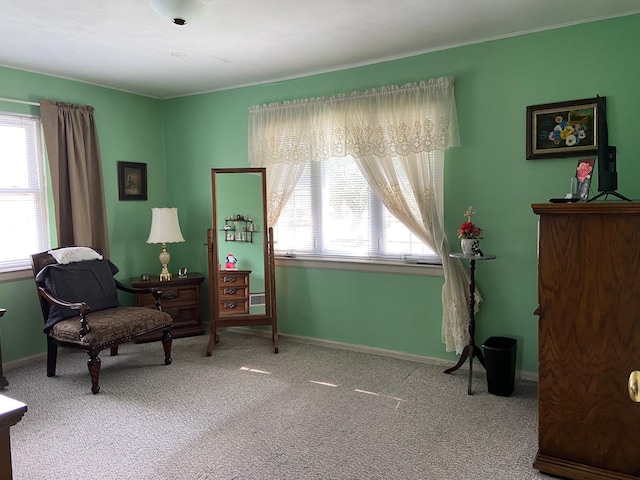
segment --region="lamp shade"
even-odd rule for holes
[[[152,208],[152,220],[150,233],[146,243],[170,243],[183,242],[185,241],[181,232],[178,219],[177,208]]]
[[[150,5],[161,17],[165,18],[178,25],[184,25],[193,21],[207,13],[208,7],[205,3],[200,0],[150,0]]]

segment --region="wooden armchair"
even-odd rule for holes
[[[110,348],[112,356],[117,354],[119,344],[130,342],[151,332],[161,331],[166,365],[170,365],[172,338],[170,332],[173,321],[170,315],[161,311],[160,299],[161,292],[154,289],[136,289],[125,286],[113,277],[118,271],[117,267],[97,252],[87,247],[67,247],[31,255],[31,263],[45,325],[44,332],[47,336],[47,376],[55,377],[58,346],[85,351],[89,354],[88,367],[92,384],[91,390],[94,395],[100,391],[99,378],[101,361],[97,354],[104,349]],[[133,293],[151,292],[156,300],[156,309],[119,306],[117,290]]]

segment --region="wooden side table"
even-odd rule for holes
[[[3,373],[2,357],[1,344],[1,338],[0,341],[0,390],[7,386],[9,382],[7,380]],[[5,314],[6,310],[7,309],[1,309],[0,307],[0,317],[1,317]]]
[[[27,405],[23,403],[0,394],[0,479],[12,480],[11,448],[10,447],[10,427],[18,423],[22,418],[27,409]]]
[[[152,275],[148,281],[144,281],[139,277],[129,278],[133,288],[155,288],[162,291],[161,302],[163,311],[170,314],[174,321],[171,331],[172,338],[200,335],[204,334],[205,330],[202,323],[201,310],[201,285],[205,277],[199,273],[188,273],[186,277],[182,278],[174,274],[170,281],[160,281],[158,275]],[[151,293],[136,294],[136,306],[155,308],[155,301]],[[139,342],[156,340],[161,338],[161,334],[144,336]]]
[[[475,343],[475,285],[475,263],[479,260],[492,260],[497,257],[494,255],[486,255],[481,256],[471,255],[467,255],[460,253],[451,253],[449,256],[453,258],[468,260],[470,263],[470,274],[469,291],[470,295],[469,302],[469,343],[464,347],[459,360],[456,365],[444,371],[444,373],[449,374],[460,368],[469,357],[469,372],[468,395],[472,395],[473,358],[477,357],[483,367],[485,367],[485,363],[483,354],[481,350]]]

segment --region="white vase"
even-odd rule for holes
[[[466,255],[474,255],[475,251],[479,250],[479,239],[473,239],[461,238],[461,245],[462,253]]]

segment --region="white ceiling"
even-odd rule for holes
[[[0,0],[0,65],[67,78],[158,98],[167,98],[276,81],[409,56],[430,51],[533,31],[640,12],[640,1],[631,0],[414,0],[203,0],[210,6],[207,16],[183,26],[175,25],[157,15],[146,0]]]

